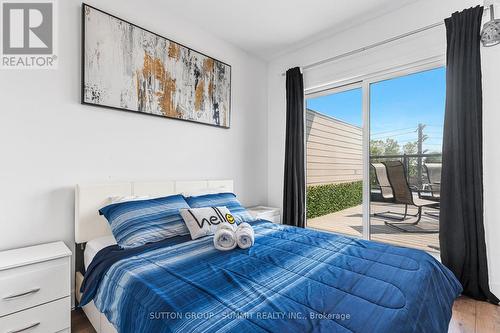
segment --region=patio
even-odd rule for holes
[[[372,215],[378,213],[389,211],[396,212],[403,212],[404,205],[396,205],[392,203],[388,203],[372,202],[370,219],[371,225],[371,240],[388,243],[400,246],[415,248],[430,252],[439,253],[439,244],[438,233],[410,232],[401,231],[384,224],[384,221],[395,222],[382,217]],[[324,231],[339,233],[351,236],[362,237],[362,205],[360,205],[337,212],[307,220],[307,227]],[[425,212],[434,213],[438,212],[434,209],[424,208],[422,218],[418,225],[406,228],[415,231],[438,230],[438,219],[427,215]],[[409,207],[409,214],[416,214],[416,209]],[[408,221],[412,221],[416,218],[410,217]]]

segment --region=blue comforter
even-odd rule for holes
[[[453,301],[461,291],[459,283],[450,271],[425,252],[382,244],[304,229],[278,225],[263,221],[253,223],[256,235],[255,245],[251,249],[222,252],[214,249],[211,236],[196,240],[172,239],[133,250],[104,249],[97,255],[86,274],[83,291],[85,302],[93,299],[97,307],[120,332],[392,332],[447,332]]]

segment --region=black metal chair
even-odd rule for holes
[[[436,202],[413,196],[413,193],[407,180],[406,171],[404,165],[399,161],[388,161],[383,163],[386,168],[387,174],[393,193],[394,199],[394,203],[405,205],[405,215],[407,212],[408,206],[415,206],[419,210],[415,216],[416,220],[412,222],[390,222],[384,221],[385,224],[405,232],[422,233],[436,233],[440,230],[418,230],[416,231],[403,228],[405,226],[416,226],[421,220],[423,207],[435,207]]]
[[[383,200],[378,200],[381,202],[390,202],[394,203],[395,201],[392,187],[387,174],[387,169],[384,163],[380,162],[376,163],[371,163],[371,167],[373,168],[377,183],[380,189],[381,193],[380,193]],[[384,212],[376,213],[372,215],[379,217],[402,221],[407,219],[408,216],[416,217],[418,215],[408,214],[408,205],[405,205],[404,213],[394,212],[389,210]]]

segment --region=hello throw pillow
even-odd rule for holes
[[[235,219],[229,210],[225,207],[204,207],[200,208],[181,209],[180,214],[184,221],[190,233],[193,240],[205,236],[214,234],[218,226],[222,224],[228,224],[234,229],[236,229]]]

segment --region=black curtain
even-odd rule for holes
[[[500,300],[489,290],[487,259],[483,220],[482,107],[482,93],[480,47],[480,33],[483,8],[478,6],[452,15],[452,17],[445,20],[447,39],[446,107],[444,127],[440,214],[440,231],[439,236],[442,262],[455,273],[464,288],[463,294],[479,300],[487,300],[496,304]]]
[[[305,183],[304,130],[304,98],[303,77],[299,67],[295,67],[286,71],[286,131],[285,154],[284,183],[283,210],[283,223],[289,225],[305,228]]]

